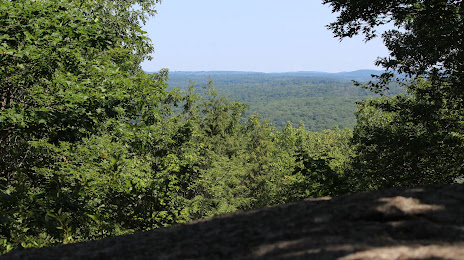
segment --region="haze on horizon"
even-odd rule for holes
[[[374,65],[376,58],[387,56],[388,52],[379,37],[365,44],[362,35],[339,42],[325,26],[336,19],[329,6],[321,4],[322,0],[293,0],[286,2],[274,0],[239,0],[233,1],[201,0],[165,0],[157,7],[158,15],[150,19],[145,28],[155,47],[154,60],[142,62],[142,68],[146,71],[157,71],[164,67],[174,71],[239,71],[272,72],[313,71],[335,72],[352,71],[364,69],[383,69]]]

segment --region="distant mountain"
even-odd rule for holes
[[[199,79],[196,77],[217,76],[231,76],[233,77],[242,75],[251,76],[256,76],[260,75],[268,78],[285,77],[295,77],[316,78],[338,79],[349,80],[364,81],[368,81],[372,80],[372,75],[379,75],[384,72],[381,70],[369,70],[360,70],[344,72],[331,73],[327,72],[315,71],[304,71],[290,72],[268,73],[261,72],[239,71],[171,71],[170,74],[171,77],[193,77],[192,80]]]
[[[375,70],[356,70],[358,71],[344,72],[334,73],[335,76],[340,77],[347,78],[355,80],[362,80],[360,81],[366,80],[364,79],[371,80],[372,79],[372,75],[380,75],[385,71]]]
[[[220,95],[223,95],[231,100],[248,104],[249,108],[246,116],[257,112],[263,118],[268,119],[270,123],[278,128],[283,128],[289,121],[298,126],[302,121],[309,131],[319,131],[337,126],[341,128],[353,128],[356,122],[354,113],[356,109],[356,102],[375,96],[375,93],[354,85],[352,81],[367,82],[372,80],[371,74],[380,75],[383,71],[371,70],[357,70],[359,71],[332,73],[313,71],[308,71],[277,73],[247,72],[239,71],[174,71],[169,73],[168,89],[178,88],[184,89],[193,84],[199,93],[203,92],[202,87],[211,79],[214,87]],[[389,92],[385,92],[386,95],[392,95],[404,92],[399,87],[392,87]]]
[[[377,75],[379,75],[385,71],[379,70],[369,70],[365,69],[367,70],[359,70],[347,72],[343,72],[335,73],[334,74],[342,76],[348,75],[347,76],[351,75],[354,76],[371,76],[372,74]]]
[[[303,77],[318,77],[331,78],[344,79],[362,81],[368,81],[372,79],[372,75],[380,75],[384,72],[380,70],[356,70],[358,71],[343,72],[331,73],[327,72],[309,71],[290,72],[280,73],[269,73],[271,74],[275,74],[288,76]]]
[[[344,72],[330,73],[326,72],[308,71],[293,72],[279,73],[270,73],[272,74],[276,74],[292,76],[316,77],[320,77],[338,79],[343,79],[361,81],[369,81],[373,79],[372,76],[373,75],[379,76],[386,71],[382,70],[370,70],[366,69],[364,70],[360,70]],[[396,74],[395,76],[401,79],[403,78],[407,78],[407,74]]]
[[[170,74],[183,75],[227,75],[231,75],[250,74],[265,74],[267,73],[259,72],[239,71],[170,71]]]

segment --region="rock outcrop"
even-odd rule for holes
[[[240,212],[151,231],[93,241],[46,248],[14,251],[0,257],[7,259],[332,259],[349,260],[372,259],[464,259],[464,184],[436,185],[416,188],[394,189],[376,192],[367,192],[332,198],[319,198],[246,212]]]

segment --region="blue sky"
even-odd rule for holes
[[[325,26],[335,20],[336,16],[331,13],[329,6],[322,5],[320,0],[236,0],[232,1],[210,0],[165,0],[157,7],[158,15],[150,19],[144,28],[148,33],[155,47],[152,61],[146,61],[141,65],[145,71],[157,71],[162,68],[167,68],[173,71],[205,71],[216,70],[269,72],[314,71],[337,72],[364,69],[381,69],[374,65],[376,58],[386,56],[388,53],[379,37],[365,44],[361,36],[341,41],[335,39]]]

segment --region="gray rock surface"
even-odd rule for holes
[[[0,257],[2,259],[332,259],[349,260],[372,259],[464,259],[464,184],[438,185],[415,188],[396,189],[374,192],[367,192],[332,198],[319,198],[246,212],[240,212],[151,231],[93,241],[46,248],[14,251]]]

